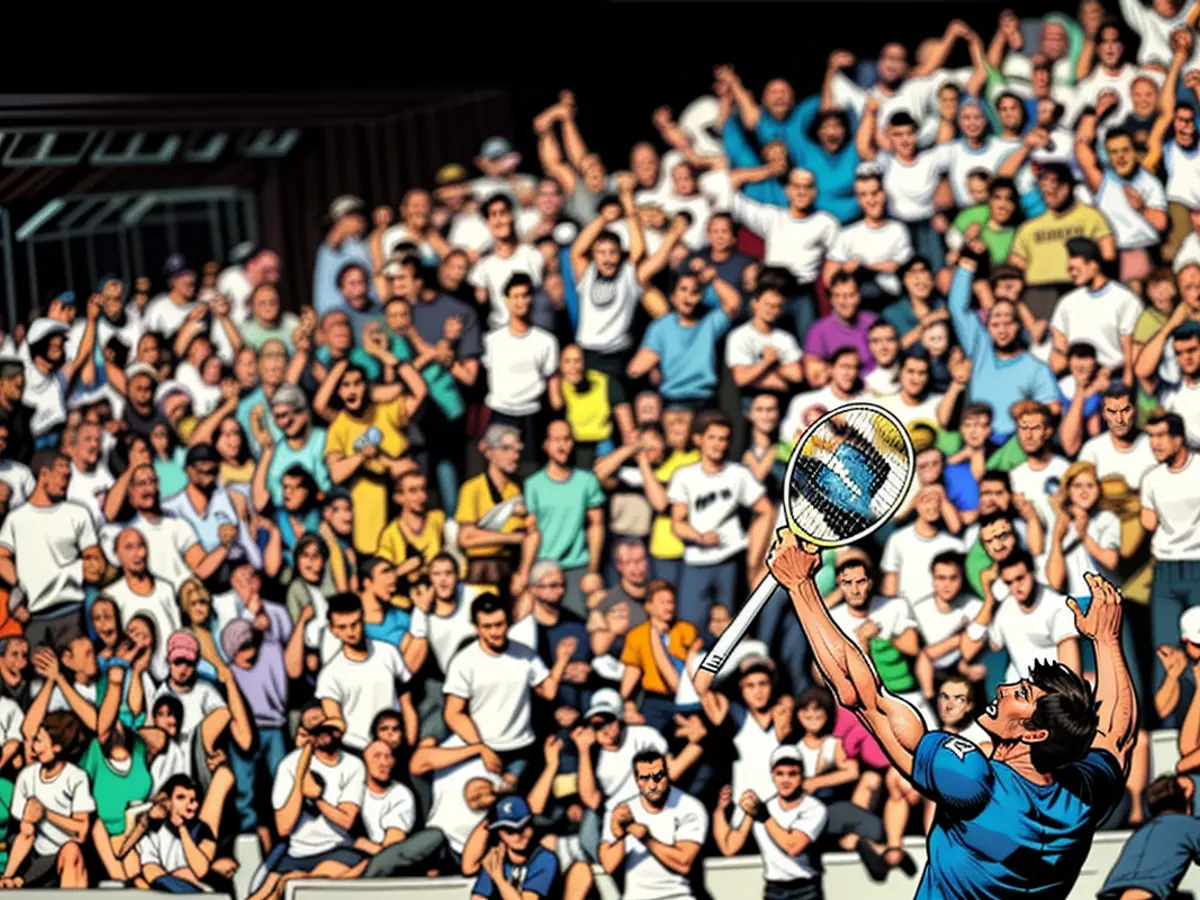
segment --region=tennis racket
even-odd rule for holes
[[[891,520],[908,496],[915,470],[915,452],[906,428],[890,411],[871,403],[849,403],[823,415],[802,434],[789,459],[784,482],[783,509],[787,527],[801,540],[821,548],[842,547],[862,540]],[[779,586],[771,574],[766,575],[701,664],[696,676],[697,688],[706,689]]]

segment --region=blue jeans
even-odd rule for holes
[[[723,605],[732,613],[734,608],[734,593],[737,586],[738,562],[736,557],[714,565],[692,565],[684,563],[680,581],[678,585],[678,617],[692,624],[701,632],[706,631],[710,611],[714,602]]]
[[[202,893],[201,889],[194,884],[184,879],[167,874],[156,879],[151,885],[151,890],[176,894]]]
[[[932,272],[937,272],[943,267],[945,258],[944,243],[942,236],[934,229],[931,220],[906,223],[909,230],[915,255],[922,257],[927,261]]]
[[[259,823],[257,804],[262,801],[257,795],[258,789],[263,789],[271,784],[276,770],[288,752],[287,742],[283,728],[258,728],[254,745],[248,752],[243,752],[235,745],[231,745],[230,761],[236,787],[235,804],[241,832],[253,832]]]
[[[654,579],[665,581],[674,586],[679,587],[683,565],[682,559],[666,560],[651,558],[651,570]]]
[[[1157,647],[1164,645],[1178,646],[1180,641],[1179,620],[1185,610],[1200,604],[1200,561],[1160,561],[1155,564],[1150,601],[1152,646],[1148,649],[1152,654]],[[1157,666],[1159,674],[1156,682],[1155,689],[1162,685],[1163,667]]]

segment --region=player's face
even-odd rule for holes
[[[635,780],[641,795],[655,805],[659,805],[665,797],[670,788],[670,784],[664,760],[660,759],[650,762],[640,762],[635,764]]]
[[[962,573],[957,565],[946,563],[939,563],[932,568],[932,579],[935,596],[944,601],[950,601],[958,595],[962,588]]]
[[[334,635],[346,646],[357,647],[363,643],[363,616],[361,611],[357,610],[349,613],[332,613],[329,618],[329,626]]]
[[[699,448],[703,457],[710,461],[720,461],[724,459],[728,449],[730,438],[730,428],[714,425],[705,430],[699,438]]]
[[[789,800],[794,798],[800,793],[803,779],[800,767],[794,763],[788,762],[782,762],[774,767],[772,771],[772,779],[778,793],[782,799]]]
[[[476,629],[482,642],[491,649],[498,651],[503,649],[507,640],[508,618],[507,613],[501,609],[490,613],[485,612],[480,614],[476,621]]]
[[[865,569],[859,566],[853,566],[846,569],[838,578],[838,584],[842,589],[844,598],[849,606],[856,609],[864,607],[869,601],[872,588],[872,581]]]
[[[968,717],[973,708],[970,691],[967,685],[960,682],[948,682],[942,686],[937,698],[937,709],[938,715],[943,724],[952,727],[959,727]]]
[[[1046,731],[1031,731],[1026,724],[1035,711],[1037,702],[1044,692],[1027,681],[1023,680],[1013,683],[1001,685],[992,701],[988,704],[977,721],[979,725],[998,740],[1012,742],[1024,741],[1034,743],[1045,739]]]

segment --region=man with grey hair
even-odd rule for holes
[[[250,422],[252,435],[262,451],[252,487],[252,500],[256,509],[264,510],[268,501],[281,509],[283,502],[283,474],[297,464],[310,474],[321,491],[328,491],[332,484],[324,457],[326,430],[312,425],[307,397],[301,388],[286,382],[277,388],[270,400],[271,417],[282,435],[274,441],[267,426],[265,411],[261,405],[252,412]],[[265,479],[258,477],[261,470],[265,475]]]
[[[519,431],[510,425],[492,424],[486,431],[478,447],[486,462],[486,471],[464,483],[460,489],[454,518],[459,526],[458,542],[467,559],[467,584],[511,592],[515,596],[523,592],[536,551],[536,520],[527,513],[521,491],[514,478],[524,449]]]
[[[562,567],[554,560],[543,559],[534,563],[530,570],[529,589],[533,602],[531,615],[513,623],[509,630],[510,639],[530,646],[548,667],[553,667],[560,644],[569,637],[573,650],[562,677],[555,703],[555,721],[563,727],[572,727],[598,683],[594,683],[586,628],[583,618],[564,606],[566,583]]]

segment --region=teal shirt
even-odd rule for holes
[[[283,491],[282,478],[285,472],[294,465],[298,464],[312,475],[318,487],[322,492],[330,490],[332,484],[324,458],[326,438],[326,430],[322,428],[311,428],[308,440],[304,446],[298,450],[293,450],[288,444],[285,438],[278,438],[268,471],[268,486],[272,502],[277,509],[283,509]]]
[[[544,467],[524,481],[523,494],[529,512],[537,517],[537,526],[542,536],[537,558],[556,561],[565,569],[586,566],[589,561],[586,533],[587,511],[604,506],[605,496],[597,478],[589,471],[574,468],[565,482],[553,480]]]
[[[440,363],[432,362],[419,371],[428,387],[430,399],[437,405],[447,419],[451,421],[458,419],[464,414],[465,405],[453,375]],[[401,336],[390,333],[389,351],[402,362],[411,361],[415,355],[409,342]]]
[[[181,445],[176,448],[169,459],[156,458],[153,464],[159,483],[160,497],[168,497],[178,493],[186,488],[188,483],[185,467],[187,449]]]
[[[89,777],[99,817],[109,835],[123,834],[125,828],[124,817],[127,804],[144,801],[149,797],[152,784],[149,768],[145,758],[145,746],[140,737],[135,737],[131,751],[131,764],[128,772],[122,774],[113,768],[102,752],[99,742],[95,738],[91,741],[79,766]]]

